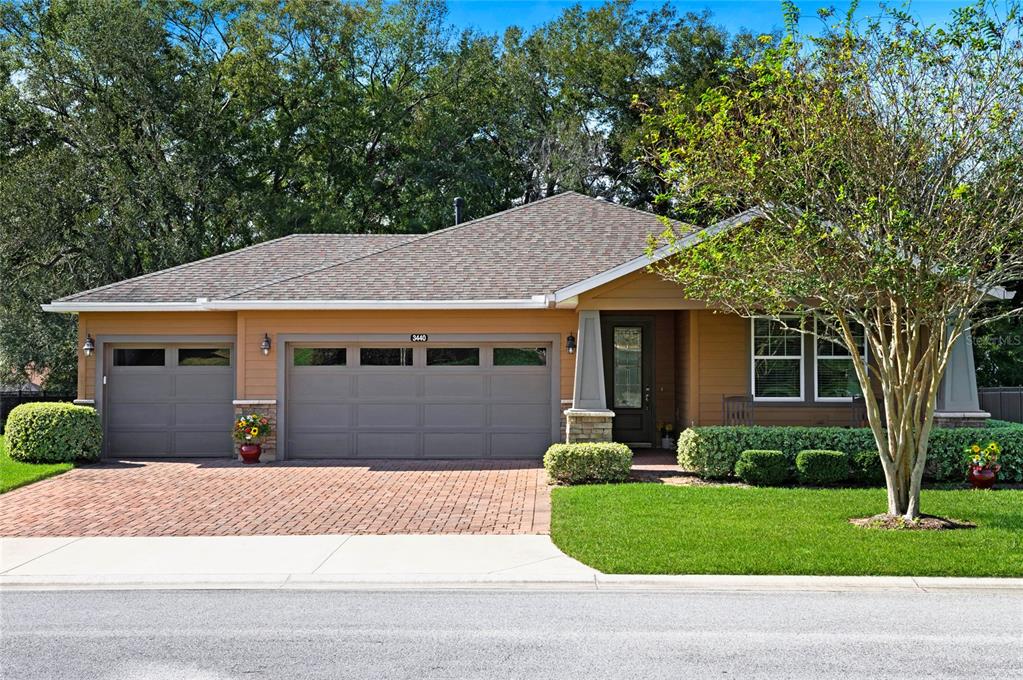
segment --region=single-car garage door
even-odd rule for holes
[[[286,458],[394,457],[399,458],[521,458],[541,456],[552,441],[552,380],[549,345],[524,343],[433,343],[429,345],[328,343],[287,345],[286,412]]]
[[[232,350],[229,345],[207,344],[131,344],[105,346],[104,418],[106,433],[106,457],[200,457],[231,456],[233,449],[230,430],[233,417],[234,372]]]

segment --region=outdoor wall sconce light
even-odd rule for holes
[[[264,337],[261,343],[261,349],[264,356],[268,356],[270,352],[271,348],[271,340],[268,334],[264,334]]]
[[[574,354],[577,346],[576,339],[574,335],[570,334],[567,338],[566,343],[566,349],[569,354]]]
[[[83,345],[82,349],[85,356],[88,357],[92,355],[95,350],[95,344],[94,340],[91,335],[87,335],[87,337]]]

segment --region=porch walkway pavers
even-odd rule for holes
[[[405,460],[363,461],[297,461],[246,466],[234,461],[124,461],[84,466],[55,477],[0,495],[0,536],[206,536],[371,534],[549,534],[550,504],[546,475],[538,461],[423,461]]]

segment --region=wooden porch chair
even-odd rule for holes
[[[855,428],[860,428],[869,427],[865,398],[861,396],[854,397],[850,405],[850,427]],[[884,403],[879,401],[880,416],[884,421],[885,415]]]
[[[750,426],[754,425],[754,401],[752,395],[741,395],[737,396],[727,396],[723,397],[723,421],[725,425],[732,426]]]

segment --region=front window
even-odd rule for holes
[[[847,401],[863,393],[854,367],[852,353],[828,330],[818,323],[816,329],[815,351],[816,397],[820,401],[828,401],[832,400]],[[860,355],[866,363],[866,351],[865,336],[862,326],[853,325],[851,329]]]
[[[752,320],[753,382],[752,388],[755,399],[766,401],[801,401],[803,397],[802,385],[803,341],[802,333],[798,330],[786,327],[782,322],[774,319],[757,318]],[[798,319],[785,319],[789,324],[798,323]]]

